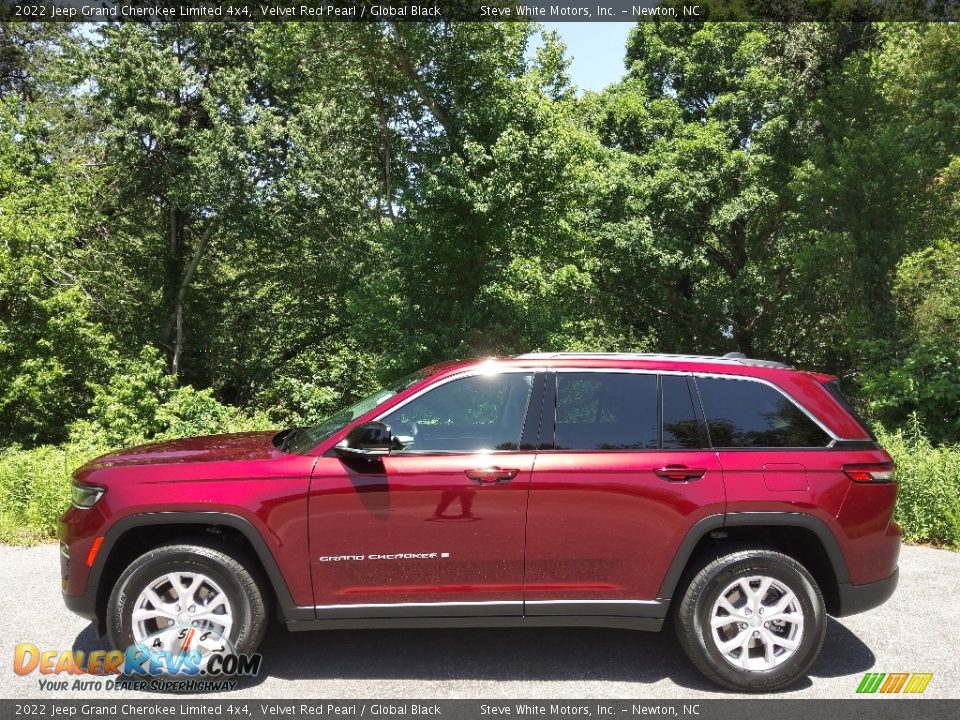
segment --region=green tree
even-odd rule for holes
[[[0,269],[0,443],[64,439],[69,421],[83,413],[92,395],[86,382],[106,375],[113,355],[112,339],[95,317],[96,301],[90,288],[77,277],[77,264],[80,221],[76,208],[85,206],[90,190],[85,149],[69,129],[70,104],[58,99],[67,93],[58,61],[70,43],[64,30],[14,24],[0,28]]]
[[[649,232],[624,245],[618,261],[625,269],[621,303],[635,310],[626,320],[636,327],[650,326],[663,350],[739,350],[749,354],[796,357],[796,350],[776,336],[781,320],[782,298],[788,293],[798,239],[789,226],[794,204],[790,186],[795,166],[819,140],[819,129],[808,121],[809,112],[845,58],[870,42],[867,28],[860,26],[782,26],[723,23],[701,25],[668,22],[638,24],[628,38],[626,79],[590,101],[589,115],[604,142],[634,156],[638,205],[649,220]]]

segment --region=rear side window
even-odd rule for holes
[[[873,440],[877,439],[875,435],[867,424],[840,390],[839,381],[835,380],[824,384],[824,386],[831,395],[846,411]]]
[[[654,449],[658,448],[657,376],[653,375],[624,373],[558,373],[555,448],[573,450],[631,450]]]
[[[782,447],[786,448],[825,447],[831,438],[780,391],[756,381],[720,378],[698,378],[696,380],[713,447],[725,448],[748,448],[752,447],[771,448]]]
[[[661,379],[662,395],[662,449],[701,449],[700,430],[686,376],[663,375]]]

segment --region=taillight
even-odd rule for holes
[[[856,482],[893,482],[895,478],[895,466],[890,463],[883,463],[879,464],[850,464],[842,466],[844,473],[852,480]]]

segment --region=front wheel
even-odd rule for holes
[[[215,653],[252,653],[263,639],[267,616],[264,596],[250,564],[221,550],[201,545],[177,544],[154,548],[133,561],[119,578],[108,601],[106,623],[111,647],[123,650],[134,645],[172,660],[189,656],[201,670]]]
[[[681,645],[694,664],[711,680],[728,689],[749,692],[773,691],[786,687],[802,675],[817,657],[824,639],[826,626],[824,602],[816,582],[803,566],[784,554],[770,550],[754,549],[724,555],[709,563],[693,577],[676,612],[676,628]]]

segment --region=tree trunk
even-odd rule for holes
[[[400,24],[392,21],[391,26],[394,32],[393,55],[387,59],[411,84],[423,104],[443,128],[449,138],[453,138],[454,131],[449,114],[432,95],[428,87],[417,71],[406,51]]]
[[[167,357],[168,367],[172,361],[174,349],[176,316],[174,311],[176,300],[177,290],[183,273],[182,242],[182,215],[176,207],[170,206],[168,214],[168,241],[163,280],[162,305],[164,316],[164,323],[160,330],[160,343]]]
[[[183,239],[184,229],[179,219],[180,213],[172,207],[170,214],[170,231],[164,293],[164,306],[168,309],[167,318],[162,335],[162,343],[167,353],[169,373],[175,376],[179,376],[183,347],[183,310],[187,290],[219,224],[219,218],[210,219],[205,227],[190,261],[184,266],[184,246]]]
[[[172,357],[170,367],[171,374],[178,377],[180,370],[180,361],[183,345],[183,309],[186,292],[195,274],[198,265],[206,250],[219,222],[217,218],[213,218],[208,223],[202,235],[195,251],[185,270],[176,295],[174,310],[175,316],[175,333]]]

